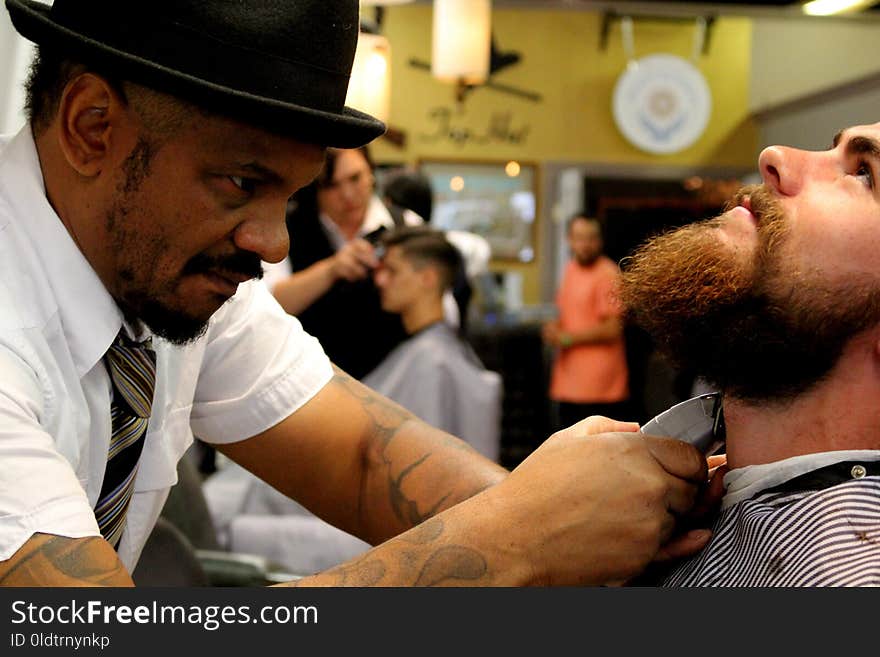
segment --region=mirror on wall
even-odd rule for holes
[[[538,203],[537,170],[536,165],[513,161],[503,162],[486,162],[439,160],[421,160],[417,168],[429,178],[434,194],[434,206],[432,222],[438,229],[467,231],[479,234],[486,238],[492,248],[492,259],[529,263],[535,259],[535,224]]]

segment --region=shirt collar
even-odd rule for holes
[[[362,237],[382,227],[393,229],[395,225],[394,220],[389,211],[379,197],[373,195],[370,200],[364,220],[357,233],[358,237]],[[320,222],[336,250],[340,249],[347,241],[335,223],[328,215],[320,213]]]
[[[55,303],[76,370],[81,377],[101,359],[122,327],[122,313],[48,201],[38,156],[29,125],[25,125],[10,141],[0,162],[0,178],[7,186],[6,196],[19,223],[16,227],[24,233],[34,246],[34,252],[40,254],[39,263]]]
[[[725,474],[724,483],[726,492],[722,502],[722,508],[726,508],[758,494],[762,491],[779,485],[801,475],[835,463],[854,460],[871,461],[880,460],[880,450],[850,450],[826,452],[798,456],[771,463],[747,466],[735,469]]]

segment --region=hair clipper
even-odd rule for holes
[[[722,406],[722,395],[718,391],[699,395],[673,406],[655,417],[641,427],[641,433],[662,436],[669,436],[690,443],[706,455],[711,455],[724,445],[725,433]]]

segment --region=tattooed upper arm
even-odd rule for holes
[[[111,546],[100,537],[71,538],[39,533],[34,535],[8,560],[0,562],[0,586],[47,586],[64,587],[87,586],[133,586],[133,581]]]

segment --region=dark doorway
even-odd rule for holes
[[[715,216],[721,212],[729,190],[739,185],[736,181],[724,181],[723,195],[709,192],[719,190],[719,185],[701,185],[698,190],[689,189],[682,181],[591,180],[586,183],[585,209],[602,222],[606,254],[618,264],[649,237],[686,224]],[[630,381],[630,418],[643,423],[670,406],[689,397],[693,381],[691,373],[676,371],[655,354],[654,345],[646,333],[636,326],[626,326],[625,335]]]

